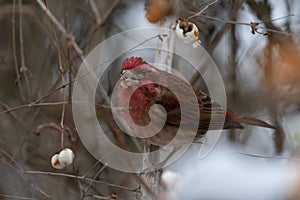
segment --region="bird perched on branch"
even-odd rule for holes
[[[140,57],[127,58],[122,65],[120,83],[118,86],[118,107],[128,107],[128,113],[124,110],[120,109],[120,116],[130,128],[133,123],[138,126],[144,127],[150,124],[151,120],[156,121],[158,125],[161,121],[165,120],[164,127],[155,133],[146,134],[143,132],[137,132],[136,135],[141,137],[150,143],[159,146],[163,146],[169,143],[176,134],[176,132],[181,125],[188,130],[191,124],[196,123],[197,127],[196,139],[204,135],[209,130],[232,129],[232,128],[243,129],[243,124],[251,125],[275,129],[275,127],[261,120],[250,117],[242,116],[224,108],[213,100],[206,94],[199,90],[193,88],[185,81],[179,77],[156,68],[150,65]],[[149,114],[151,107],[156,104],[160,105],[164,108],[165,112],[157,112],[158,114],[151,117]],[[197,108],[191,107],[187,114],[182,112],[181,105],[196,105]],[[195,99],[189,98],[187,92],[190,88],[194,93]],[[171,89],[164,85],[160,84],[161,80],[173,87]],[[165,119],[161,116],[165,114]],[[185,140],[184,136],[181,140]],[[146,135],[150,137],[143,137]],[[176,90],[175,94],[173,90]],[[160,106],[158,110],[162,108]]]

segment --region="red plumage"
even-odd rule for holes
[[[178,101],[177,96],[167,87],[157,84],[158,80],[162,80],[175,87],[182,99],[184,99],[184,104],[189,104],[191,100],[185,98],[187,94],[186,92],[190,86],[189,84],[178,77],[169,73],[160,70],[148,64],[141,57],[132,57],[125,60],[123,63],[121,71],[121,83],[118,88],[119,107],[125,107],[129,105],[129,113],[125,113],[121,111],[121,115],[130,128],[131,124],[128,118],[132,119],[134,123],[140,126],[147,126],[151,121],[149,114],[150,107],[155,104],[159,104],[163,106],[167,115],[165,126],[160,132],[153,136],[146,139],[150,143],[161,146],[166,145],[176,135],[176,131],[180,124],[184,124],[187,128],[194,122],[193,107],[190,112],[190,116],[183,121],[181,115],[180,104]],[[199,90],[193,89],[197,99],[197,103],[200,113],[196,139],[206,133],[209,128],[212,130],[220,129],[243,128],[241,123],[275,129],[275,127],[263,121],[254,118],[241,116],[231,111],[226,110],[207,95]],[[161,112],[156,112],[158,113],[154,120],[161,121]],[[145,133],[135,133],[138,135],[143,135]],[[211,123],[212,117],[215,121]],[[124,100],[128,98],[128,102]]]

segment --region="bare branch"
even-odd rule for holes
[[[201,14],[207,9],[218,1],[219,0],[216,0],[212,2],[207,5],[201,10],[197,13],[188,17],[187,20],[188,20],[195,17],[199,16]]]
[[[97,26],[98,25],[101,23],[101,19],[100,14],[97,8],[97,6],[94,0],[89,0],[89,3],[92,10],[95,16]]]
[[[15,22],[15,12],[12,12],[12,38],[13,54],[13,58],[15,69],[17,83],[19,90],[22,101],[25,102],[26,100],[25,96],[24,95],[23,86],[22,88],[21,78],[20,74],[19,69],[17,58],[16,47],[16,39]],[[17,0],[13,0],[13,10],[15,10],[15,6],[16,2],[15,1]]]
[[[67,31],[46,6],[42,1],[43,0],[36,0],[37,2],[46,14],[50,20],[63,35],[67,38],[67,42],[74,48],[78,55],[82,60],[82,61],[84,60],[83,53],[83,52],[79,46],[75,41],[73,34],[68,32]]]
[[[20,72],[24,78],[26,86],[26,88],[28,96],[29,98],[31,95],[30,86],[28,78],[28,68],[26,67],[24,51],[24,46],[23,29],[23,19],[22,8],[23,10],[22,4],[22,0],[19,0],[18,4],[19,14],[19,35],[20,51],[20,55],[21,63]]]
[[[35,200],[38,198],[29,197],[25,197],[13,195],[5,194],[0,194],[0,197],[14,199],[29,200]]]
[[[225,23],[239,25],[249,26],[251,29],[252,31],[253,23],[253,22],[248,23],[242,22],[237,22],[232,20],[224,19],[216,17],[211,16],[206,14],[200,14],[197,16],[212,20],[223,23]],[[300,37],[300,35],[298,34],[290,33],[282,31],[274,30],[276,29],[271,29],[259,26],[257,26],[261,23],[257,23],[257,25],[255,23],[256,32],[258,28],[259,29],[265,30],[272,33],[275,33],[288,36]]]

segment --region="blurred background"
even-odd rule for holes
[[[209,0],[83,0],[0,0],[0,189],[0,199],[142,199],[140,195],[141,179],[135,174],[122,173],[104,166],[91,155],[80,141],[73,121],[71,104],[72,86],[70,82],[75,78],[77,70],[85,57],[97,44],[113,35],[133,28],[154,27],[174,28],[176,19],[186,19],[215,1]],[[300,135],[300,34],[300,2],[296,0],[219,0],[209,7],[201,14],[190,19],[198,27],[202,47],[207,51],[215,62],[222,75],[227,95],[227,107],[239,113],[261,119],[277,126],[279,131],[260,128],[247,127],[243,130],[225,130],[211,156],[211,160],[200,160],[197,155],[202,142],[194,144],[190,151],[169,168],[184,176],[178,199],[221,199],[212,188],[221,181],[227,180],[230,194],[242,190],[234,196],[222,196],[228,199],[245,199],[246,195],[250,199],[297,199],[299,184],[297,172],[299,157],[298,147]],[[106,134],[116,143],[125,140],[128,149],[134,150],[138,148],[131,138],[120,133],[112,120],[110,109],[104,106],[101,97],[96,96],[98,121],[107,125]],[[61,170],[53,169],[50,162],[52,155],[60,151],[63,146],[73,149],[75,156],[74,164]],[[113,67],[106,72],[107,76],[102,80],[109,95],[119,76],[120,62],[115,62]],[[191,196],[186,196],[198,181],[201,188],[208,187],[205,194],[200,190]],[[195,88],[206,90],[201,79],[192,79]],[[160,195],[167,195],[165,186],[158,186]],[[174,57],[174,67],[183,68]],[[259,189],[254,187],[258,182],[264,182]],[[210,170],[219,172],[206,177]],[[224,162],[230,165],[223,169]],[[244,186],[250,190],[243,190]],[[234,180],[245,180],[240,182]]]

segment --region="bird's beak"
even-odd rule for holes
[[[126,72],[125,71],[127,70],[122,70],[120,74],[120,76],[123,76]]]

